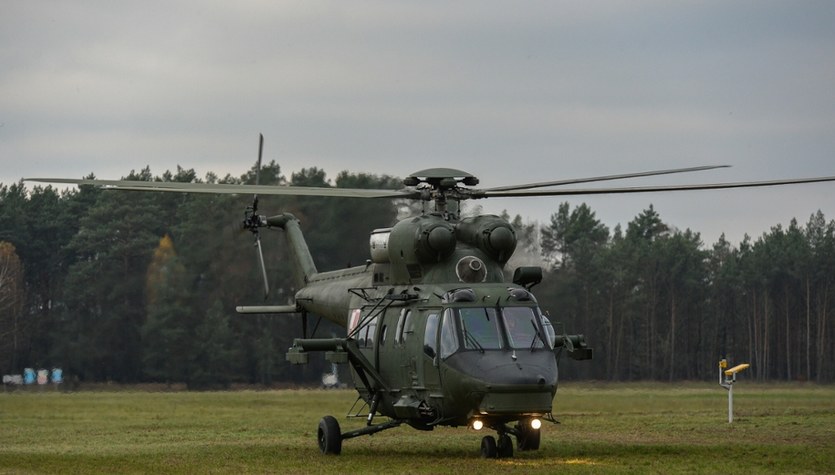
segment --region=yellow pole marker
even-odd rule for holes
[[[733,384],[736,380],[736,374],[750,367],[750,364],[746,363],[740,364],[729,369],[725,369],[728,365],[726,358],[719,361],[720,380],[719,384],[728,391],[728,422],[733,423]]]
[[[732,368],[725,370],[724,372],[726,376],[730,376],[742,371],[751,366],[747,363],[743,363],[736,366]]]

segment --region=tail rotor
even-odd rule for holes
[[[260,237],[260,228],[267,226],[266,217],[257,214],[258,208],[258,195],[254,194],[252,205],[246,208],[243,224],[243,228],[252,232],[254,236],[254,245],[257,249],[257,253],[263,281],[264,285],[264,298],[267,299],[269,294],[269,285]],[[264,139],[263,134],[259,134],[259,145],[258,158],[256,166],[255,184],[258,185],[260,180],[260,174]]]

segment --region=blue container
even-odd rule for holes
[[[25,368],[24,371],[24,384],[29,385],[34,384],[36,381],[36,373],[34,369],[30,368]]]

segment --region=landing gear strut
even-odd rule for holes
[[[325,416],[320,421],[317,433],[319,447],[323,454],[329,454],[338,455],[341,453],[342,441],[348,439],[364,435],[370,435],[378,432],[396,427],[402,424],[403,420],[391,420],[382,424],[372,425],[344,433],[342,433],[337,420],[331,416]]]
[[[540,445],[540,430],[531,428],[529,421],[521,421],[512,428],[505,425],[494,427],[497,431],[498,438],[489,435],[482,438],[480,450],[482,458],[511,458],[515,455],[511,434],[516,437],[518,451],[538,450]],[[318,445],[323,454],[340,455],[342,447],[342,441],[363,435],[370,435],[381,431],[400,426],[405,421],[395,419],[381,424],[371,425],[347,432],[342,434],[338,421],[333,416],[324,416],[319,423],[317,434]]]

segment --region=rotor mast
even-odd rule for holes
[[[478,178],[464,171],[448,168],[435,168],[418,171],[412,174],[402,181],[406,187],[415,187],[419,193],[419,199],[425,202],[433,200],[435,207],[435,212],[443,215],[446,219],[451,220],[458,219],[455,214],[450,213],[448,205],[450,199],[459,203],[459,208],[456,213],[460,212],[460,202],[463,200],[477,197],[473,190],[462,188],[458,185],[470,187],[475,186],[479,183]]]

